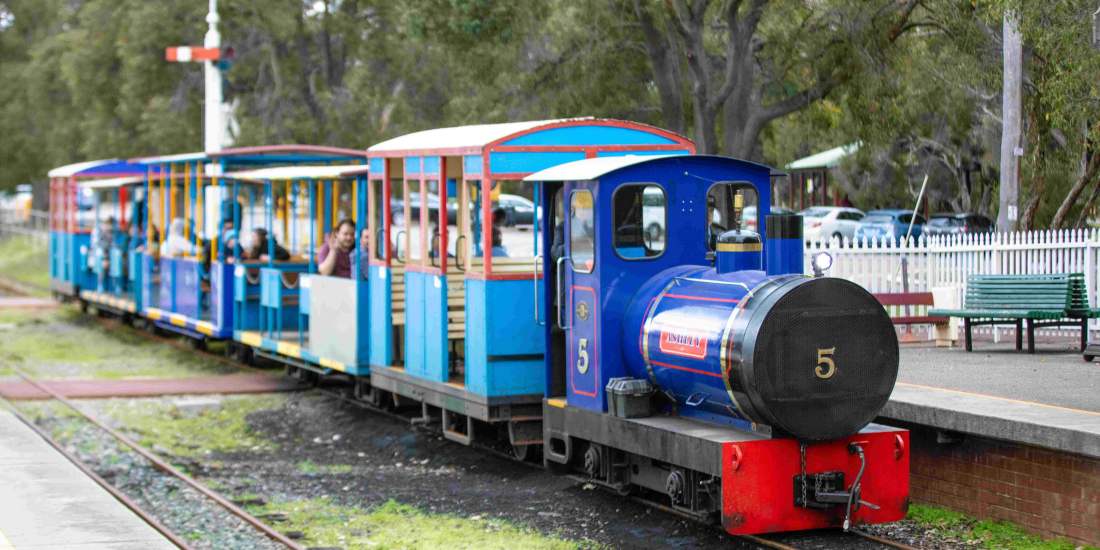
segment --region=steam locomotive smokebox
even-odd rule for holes
[[[606,387],[606,392],[608,396],[608,410],[612,415],[625,418],[635,418],[652,416],[652,397],[655,390],[648,380],[625,377],[610,378]]]

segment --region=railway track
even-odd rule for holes
[[[36,380],[20,368],[12,366],[8,367],[30,385],[49,395],[51,399],[63,405],[81,418],[110,436],[151,463],[155,469],[185,484],[249,525],[265,537],[292,550],[305,550],[302,546],[239,507],[220,494],[179,470],[157,455],[80,408],[66,398]],[[7,406],[19,420],[28,426],[48,443],[124,505],[181,549],[193,548],[118,489],[105,480],[22,413],[8,401]]]
[[[758,547],[782,550],[801,550],[809,548],[864,548],[868,549],[887,548],[899,550],[917,550],[916,547],[853,529],[846,532],[838,530],[826,530],[807,533],[760,536],[741,535],[734,538]],[[181,349],[195,352],[222,363],[246,371],[267,373],[276,376],[272,371],[243,363],[229,357],[204,349],[197,349],[175,338],[160,336],[125,325],[116,321],[100,318],[101,323],[126,327],[153,341]],[[433,433],[437,432],[413,422],[410,418],[397,412],[377,407],[353,397],[348,388],[318,385],[313,389],[343,402],[379,415]],[[705,523],[696,518],[655,502],[637,497],[630,497],[633,501],[696,523]],[[528,468],[542,470],[538,464],[518,459],[510,453],[495,448],[482,445],[474,445],[481,451],[516,462]]]

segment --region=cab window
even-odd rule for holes
[[[595,251],[595,236],[594,203],[591,192],[587,190],[579,190],[571,193],[569,214],[570,218],[570,258],[574,271],[586,273],[591,273],[594,267]]]
[[[657,257],[663,253],[667,237],[667,212],[665,191],[656,184],[628,184],[617,188],[613,195],[614,211],[614,232],[613,243],[616,254],[625,260],[636,260]]]
[[[709,251],[713,251],[717,241],[717,237],[724,232],[738,227],[742,229],[759,233],[763,230],[763,218],[768,212],[760,213],[758,209],[758,197],[755,189],[749,182],[720,182],[712,185],[709,189],[707,195],[707,245]],[[740,214],[740,220],[736,219],[735,204],[735,198],[739,193],[742,197],[741,201],[742,207]]]

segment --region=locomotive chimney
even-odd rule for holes
[[[767,215],[766,222],[765,269],[768,275],[800,274],[804,273],[803,256],[803,233],[802,216],[793,214],[782,214],[780,215]]]

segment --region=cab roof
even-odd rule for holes
[[[707,155],[625,155],[613,157],[599,157],[570,162],[548,168],[525,177],[523,181],[585,181],[598,179],[608,174],[627,167],[673,157],[680,158],[690,158],[719,159],[739,163],[747,167],[770,172],[770,167],[760,164],[726,157]]]

